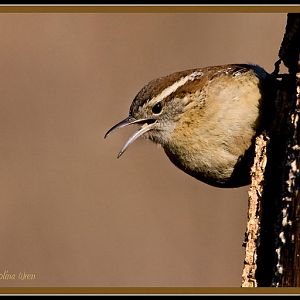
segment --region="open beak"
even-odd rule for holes
[[[130,137],[119,152],[117,156],[118,159],[126,150],[129,146],[131,144],[137,139],[145,133],[152,129],[154,125],[155,121],[154,119],[141,119],[137,120],[133,117],[129,116],[115,125],[107,131],[104,137],[105,138],[110,134],[117,129],[133,124],[142,124],[142,127]]]

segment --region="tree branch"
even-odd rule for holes
[[[299,59],[300,47],[300,14],[288,14],[286,30],[279,52],[279,61],[275,63],[275,69],[272,75],[280,79],[276,88],[276,99],[273,99],[274,119],[270,128],[267,133],[269,140],[266,151],[257,146],[255,163],[259,161],[268,161],[265,169],[253,167],[252,182],[259,178],[259,184],[252,184],[249,193],[249,208],[248,217],[245,265],[242,280],[242,286],[271,286],[275,287],[284,286],[300,286],[300,179],[300,132],[299,128],[300,108],[300,63]],[[289,68],[289,74],[278,76],[280,60]],[[250,226],[256,217],[258,226],[256,233],[252,233]],[[254,243],[255,247],[250,248]],[[259,143],[260,136],[257,140]]]

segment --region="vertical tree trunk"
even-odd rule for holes
[[[265,135],[257,138],[257,144],[255,160],[252,172],[252,182],[249,194],[249,203],[248,222],[246,236],[246,256],[242,279],[242,287],[269,286],[300,287],[300,281],[300,170],[300,126],[299,122],[300,112],[300,14],[288,14],[286,30],[279,53],[280,60],[288,67],[289,73],[284,75],[278,83],[276,99],[274,99],[275,114],[272,128]],[[275,64],[276,68],[273,75],[277,75],[279,68],[280,61]],[[261,144],[269,139],[268,144]]]

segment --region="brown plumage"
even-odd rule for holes
[[[174,73],[151,81],[145,86],[141,90],[134,99],[130,108],[129,117],[113,127],[106,135],[115,129],[134,123],[142,124],[142,128],[131,137],[120,152],[119,157],[132,142],[140,136],[148,138],[157,143],[161,144],[170,160],[178,167],[189,175],[209,184],[220,187],[237,187],[248,184],[250,179],[249,173],[253,155],[253,144],[255,136],[267,126],[263,122],[264,106],[268,101],[270,86],[270,75],[260,67],[255,65],[236,64],[193,69]]]

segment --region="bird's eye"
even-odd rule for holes
[[[152,112],[155,114],[159,114],[162,110],[162,106],[161,102],[159,102],[155,104],[152,108]]]

